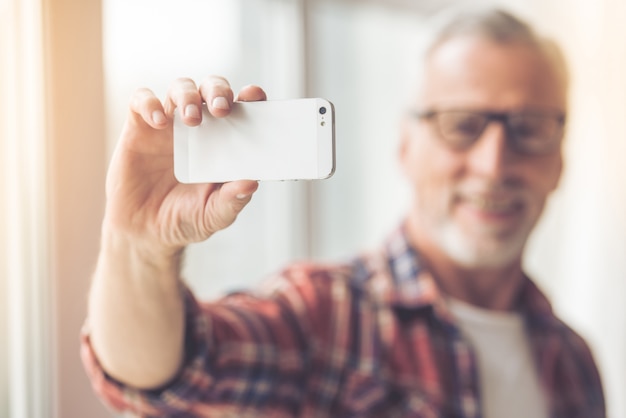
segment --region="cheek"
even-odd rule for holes
[[[537,162],[529,171],[530,186],[534,194],[539,198],[545,200],[557,187],[560,180],[562,169],[562,157],[559,153],[558,155],[547,157],[544,159]]]
[[[454,155],[449,151],[429,138],[416,139],[408,145],[403,157],[402,165],[406,176],[411,183],[417,198],[421,202],[421,206],[437,202],[448,201],[455,182],[460,174],[462,166]]]

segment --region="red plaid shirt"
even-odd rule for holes
[[[461,335],[431,276],[421,268],[419,260],[400,228],[389,240],[381,251],[363,256],[345,265],[326,266],[303,264],[291,266],[264,289],[264,295],[233,294],[216,303],[199,303],[187,292],[186,366],[169,385],[159,390],[139,391],[116,382],[103,372],[91,348],[87,325],[82,336],[82,357],[96,393],[115,410],[142,417],[416,417],[482,417],[476,361],[471,346]],[[590,352],[584,340],[554,316],[547,300],[528,278],[518,297],[539,374],[553,418],[605,418],[605,407],[600,378]]]

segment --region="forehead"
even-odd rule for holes
[[[565,109],[565,83],[560,79],[553,63],[538,47],[518,42],[501,43],[481,37],[471,37],[455,38],[446,41],[432,50],[426,61],[421,100],[423,106],[463,106],[506,110],[532,107]]]

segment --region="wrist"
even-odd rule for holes
[[[165,272],[178,273],[180,267],[182,255],[184,251],[185,246],[173,246],[164,244],[157,239],[149,236],[130,233],[115,227],[105,219],[102,224],[101,241],[101,255],[106,257],[110,256],[116,259],[123,260],[127,260],[129,266],[134,266],[138,268],[154,270]]]

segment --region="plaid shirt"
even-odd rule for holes
[[[471,346],[462,336],[429,273],[420,267],[419,257],[408,244],[403,229],[398,229],[379,252],[368,254],[344,265],[332,266],[301,264],[291,266],[264,288],[264,294],[233,294],[216,303],[199,303],[187,292],[186,366],[167,387],[152,391],[138,391],[116,382],[103,372],[90,346],[87,326],[82,336],[82,358],[95,390],[102,399],[115,410],[142,417],[422,417],[478,418],[482,416],[476,361]],[[526,279],[519,300],[538,371],[553,418],[598,418],[606,415],[600,378],[590,352],[584,340],[554,316],[547,300],[530,280]]]

